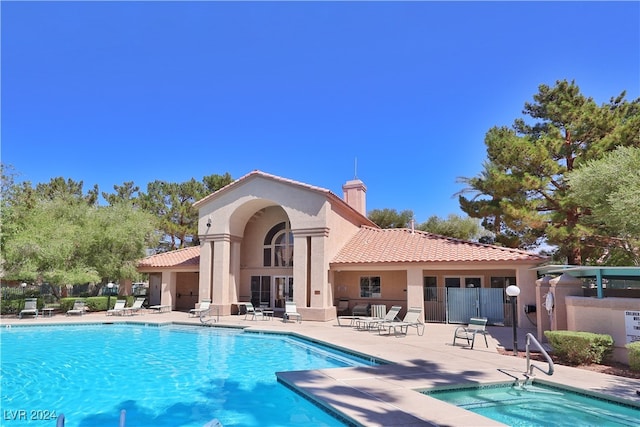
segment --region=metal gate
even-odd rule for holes
[[[467,324],[471,317],[486,317],[489,324],[504,324],[504,290],[500,288],[466,288],[442,287],[430,289],[425,295],[425,321],[430,322],[456,323]]]

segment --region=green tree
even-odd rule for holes
[[[61,177],[51,178],[50,183],[43,183],[37,184],[35,191],[40,198],[51,200],[62,198],[78,201],[83,201],[89,205],[96,205],[98,201],[99,190],[97,185],[94,185],[93,189],[89,190],[85,195],[83,191],[83,181],[78,182],[71,179],[66,180]]]
[[[75,203],[63,198],[51,200],[41,200],[21,218],[21,222],[12,228],[13,232],[5,236],[3,248],[4,276],[10,280],[24,280],[39,283],[49,283],[57,285],[96,283],[103,281],[136,278],[135,262],[145,255],[145,249],[155,230],[154,218],[147,213],[123,204],[112,207],[94,207],[81,203]]]
[[[197,233],[198,212],[193,206],[194,202],[232,182],[232,177],[228,173],[222,176],[218,175],[205,176],[201,183],[194,179],[181,183],[171,183],[157,180],[147,185],[147,192],[140,195],[141,206],[159,219],[159,229],[163,236],[159,244],[155,249],[158,253],[199,244]]]
[[[405,210],[399,213],[396,209],[375,209],[369,212],[368,217],[369,219],[381,228],[385,229],[392,228],[404,228],[408,226],[413,218],[413,212],[410,210]]]
[[[604,259],[607,265],[640,265],[640,216],[638,212],[640,205],[640,147],[620,147],[615,150],[607,153],[600,159],[590,161],[566,175],[571,190],[570,195],[575,204],[582,206],[581,225],[595,232],[585,238],[585,244],[594,248],[594,258]]]
[[[137,195],[139,192],[139,187],[135,185],[133,181],[127,181],[129,182],[124,182],[122,186],[116,185],[113,186],[115,193],[111,193],[101,192],[102,196],[109,205],[115,205],[122,202],[132,202],[135,206],[137,203]]]
[[[575,82],[557,81],[555,86],[540,85],[533,101],[525,103],[523,114],[529,117],[516,119],[512,127],[494,127],[486,133],[487,159],[479,176],[461,179],[467,186],[459,197],[461,209],[471,217],[483,219],[482,226],[496,235],[496,241],[510,247],[530,248],[545,241],[558,247],[559,253],[570,264],[581,264],[590,254],[591,248],[584,245],[584,239],[594,233],[592,229],[581,224],[580,219],[585,212],[579,201],[570,197],[566,174],[590,160],[599,158],[617,146],[640,146],[640,98],[628,103],[624,92],[599,107],[591,98],[584,98]],[[470,192],[475,194],[470,200],[462,195]]]
[[[494,243],[491,234],[480,225],[480,221],[474,218],[464,217],[454,214],[450,214],[446,219],[442,219],[437,216],[432,216],[425,222],[417,226],[417,229],[439,235],[446,236],[469,241],[479,241],[483,243]]]

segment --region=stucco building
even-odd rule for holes
[[[366,186],[358,179],[345,182],[342,198],[326,189],[257,171],[253,171],[195,203],[199,213],[198,231],[200,246],[149,256],[139,263],[138,270],[150,274],[150,304],[170,305],[174,310],[187,310],[208,298],[221,315],[232,314],[243,300],[281,310],[287,300],[295,301],[305,320],[325,321],[335,319],[338,299],[349,300],[349,307],[362,303],[421,307],[427,321],[466,321],[470,315],[485,315],[496,324],[504,320],[504,287],[516,283],[522,291],[518,301],[519,306],[536,303],[536,266],[545,261],[544,257],[523,251],[459,240],[410,229],[380,229],[366,217]],[[457,301],[450,300],[457,289],[471,291],[459,295]]]

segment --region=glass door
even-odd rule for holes
[[[271,276],[251,276],[251,302],[254,306],[259,307],[271,307]]]
[[[285,301],[293,301],[293,276],[276,276],[274,278],[275,296],[274,307],[279,308],[284,308],[285,304]]]

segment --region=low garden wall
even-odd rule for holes
[[[634,298],[599,298],[572,296],[567,296],[565,300],[566,304],[567,330],[592,332],[610,335],[614,341],[613,359],[629,365],[629,350],[624,347],[630,340],[628,335],[629,319],[626,312],[640,312],[640,299]],[[636,334],[640,335],[640,330],[635,330]],[[638,321],[635,326],[640,326]]]

